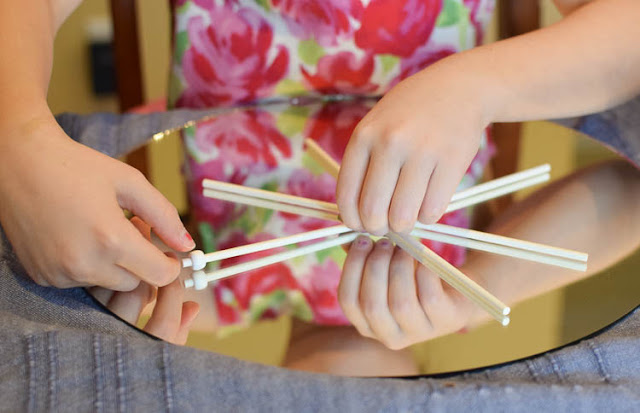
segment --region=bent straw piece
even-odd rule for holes
[[[250,196],[261,199],[278,202],[321,210],[338,215],[338,207],[333,203],[276,192],[253,188],[235,184],[207,179],[202,180],[203,188],[231,193],[246,196]]]
[[[250,244],[213,252],[203,255],[207,263],[248,254],[300,243],[345,233],[352,231],[344,225],[338,225],[336,226],[328,227],[289,236],[267,240]],[[192,263],[190,258],[183,258],[183,267],[190,267]]]
[[[450,202],[455,202],[468,197],[472,196],[504,186],[508,185],[541,175],[549,173],[551,169],[550,164],[544,164],[539,166],[504,176],[484,183],[479,184],[458,192],[453,195]]]
[[[315,209],[287,204],[279,203],[276,201],[272,201],[256,198],[250,196],[237,194],[209,189],[204,189],[203,194],[204,196],[221,200],[249,205],[296,214],[334,221],[339,221],[338,215]]]
[[[339,166],[335,160],[326,152],[313,140],[310,138],[306,138],[304,142],[308,152],[311,157],[315,161],[332,176],[337,179],[339,172]]]
[[[502,196],[522,189],[548,181],[551,175],[547,174],[543,174],[507,185],[498,187],[498,188],[491,190],[482,192],[476,195],[470,196],[450,203],[446,209],[445,213],[451,212],[470,206]]]
[[[481,241],[497,245],[501,245],[541,254],[563,258],[585,263],[588,261],[588,254],[582,252],[560,248],[512,238],[465,228],[461,228],[437,223],[426,225],[418,222],[414,228],[421,229],[447,235],[451,235],[472,240]]]
[[[294,258],[352,242],[360,234],[354,232],[341,235],[335,238],[311,244],[292,250],[286,251],[229,267],[206,273],[204,278],[207,283],[229,277],[235,275]],[[185,285],[194,285],[191,283],[185,283]]]
[[[510,308],[503,303],[452,265],[418,241],[410,236],[395,233],[391,233],[386,236],[408,253],[419,262],[436,273],[442,279],[466,297],[477,304],[487,312],[504,326],[508,325],[510,320],[507,316],[510,312]]]
[[[421,229],[416,229],[410,234],[417,237],[482,251],[511,257],[565,268],[584,272],[587,268],[587,264],[569,259],[551,256],[541,253],[527,251],[512,247],[493,244],[483,241],[473,240],[452,235],[442,234]]]

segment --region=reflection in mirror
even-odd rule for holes
[[[521,190],[508,210],[492,217],[492,222],[482,232],[589,253],[588,271],[584,272],[464,248],[438,240],[425,242],[429,247],[506,304],[520,303],[513,308],[510,325],[504,329],[482,310],[402,253],[393,253],[394,270],[389,270],[393,250],[379,241],[374,248],[379,257],[365,261],[373,244],[352,244],[351,264],[339,285],[346,253],[339,245],[224,278],[201,289],[182,287],[195,287],[192,268],[184,268],[179,281],[158,290],[145,285],[125,294],[92,288],[93,295],[121,318],[160,338],[268,364],[347,375],[392,376],[451,371],[503,362],[551,349],[592,332],[620,317],[637,304],[629,293],[637,287],[630,271],[639,261],[638,253],[624,260],[637,246],[628,226],[637,213],[622,203],[611,202],[623,191],[638,191],[636,170],[615,159],[574,174],[579,167],[612,157],[587,139],[546,122],[526,125],[519,170],[550,162],[552,184]],[[153,151],[175,151],[177,139],[184,141],[185,165],[170,167],[161,160],[163,179],[153,182],[177,204],[184,202],[169,189],[168,180],[178,188],[184,178],[189,203],[184,215],[201,251],[209,253],[337,225],[325,219],[205,197],[202,192],[203,178],[333,203],[336,181],[326,164],[303,144],[308,137],[339,163],[354,126],[371,107],[375,99],[332,102],[304,102],[282,103],[230,110],[186,126],[176,134],[161,134],[148,143]],[[308,241],[210,262],[203,271],[211,273],[275,254],[289,253],[312,244]],[[487,167],[493,148],[485,135],[481,148],[458,190],[469,188],[491,174]],[[441,223],[458,227],[472,227],[477,214],[491,215],[491,204],[478,208],[465,208],[446,214]],[[167,250],[144,223],[134,218],[134,224],[159,247]],[[199,256],[183,254],[176,257],[185,263]],[[603,274],[574,283],[598,272]]]

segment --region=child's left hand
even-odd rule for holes
[[[351,245],[343,268],[343,272],[338,291],[339,302],[346,316],[361,335],[378,340],[391,349],[400,349],[430,339],[458,331],[468,326],[474,315],[475,308],[473,304],[425,267],[416,263],[411,256],[399,248],[395,248],[389,240],[383,238],[374,245],[368,236],[360,236]]]
[[[349,228],[381,236],[391,231],[407,233],[413,228],[417,219],[427,224],[436,222],[443,214],[452,196],[478,149],[481,136],[490,119],[491,97],[480,75],[463,66],[456,56],[450,56],[401,82],[385,95],[357,126],[346,148],[339,176],[336,196],[341,218]]]

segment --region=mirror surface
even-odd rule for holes
[[[181,341],[179,311],[187,318],[196,308],[181,301],[197,301],[200,311],[191,325],[187,345],[257,362],[303,368],[314,362],[356,360],[351,355],[366,354],[369,360],[388,357],[373,374],[434,373],[465,369],[513,360],[557,347],[594,332],[622,316],[638,304],[634,294],[639,287],[632,270],[640,265],[640,254],[634,255],[592,277],[523,302],[512,309],[511,324],[505,328],[490,320],[469,332],[449,334],[414,346],[410,350],[390,355],[369,340],[360,339],[352,327],[337,327],[346,322],[335,296],[342,262],[346,254],[342,248],[337,247],[227,278],[202,290],[159,291],[147,306],[150,290],[115,294],[93,289],[96,298],[122,318],[160,337]],[[336,181],[306,149],[304,139],[311,138],[338,161],[355,126],[376,101],[372,99],[327,102],[289,102],[230,110],[193,122],[174,133],[157,134],[147,143],[152,165],[152,182],[179,208],[198,248],[207,253],[336,224],[328,221],[206,198],[201,194],[201,180],[207,178],[332,202]],[[550,162],[554,182],[587,165],[612,157],[607,151],[585,137],[548,123],[532,123],[524,125],[518,170]],[[462,268],[463,272],[486,271],[521,271],[532,274],[561,274],[559,270],[540,264],[522,264],[521,260],[472,251]],[[569,202],[527,240],[571,249],[575,246],[553,243],[564,238],[557,224],[573,213]],[[496,203],[491,202],[448,219],[450,224],[483,223],[495,218]],[[206,272],[302,246],[296,245],[207,264]],[[460,250],[437,243],[433,249],[453,261]],[[516,193],[514,206],[542,185]],[[481,162],[475,165],[485,169],[484,177],[491,176],[491,167]],[[191,279],[191,268],[183,268],[181,280]],[[462,183],[464,188],[473,184],[472,179]],[[163,299],[169,304],[155,305]]]

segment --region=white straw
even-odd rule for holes
[[[498,187],[494,189],[482,192],[475,195],[465,197],[449,204],[445,211],[446,213],[451,212],[492,199],[535,185],[548,181],[551,175],[547,174],[538,175],[521,181],[517,181],[510,184]]]
[[[282,203],[316,209],[331,213],[338,215],[338,207],[333,203],[276,192],[253,188],[214,180],[204,179],[202,183],[203,188],[246,196]]]
[[[267,240],[250,244],[204,254],[204,258],[207,263],[214,262],[230,258],[280,247],[296,244],[313,240],[341,234],[352,231],[344,225],[338,225],[284,237]],[[190,267],[192,263],[190,258],[183,258],[183,267]]]
[[[470,229],[457,227],[441,224],[434,224],[426,225],[421,223],[417,223],[415,228],[470,239],[516,248],[540,254],[544,254],[581,262],[588,262],[588,254],[585,253],[536,243],[478,231]]]
[[[451,235],[441,234],[420,229],[416,229],[411,232],[411,235],[430,240],[459,246],[463,247],[511,257],[570,269],[580,271],[586,271],[587,267],[585,263],[563,258],[555,257],[539,253],[527,251],[512,247],[493,244],[487,242],[468,239]]]
[[[549,173],[551,169],[550,164],[544,164],[539,166],[515,173],[483,183],[474,186],[456,193],[451,197],[451,202],[455,202],[468,197],[476,195],[483,192],[492,190],[537,176]]]
[[[314,217],[334,221],[338,221],[338,215],[311,208],[297,206],[289,204],[279,203],[277,201],[273,201],[256,198],[254,198],[249,195],[242,195],[208,189],[204,189],[203,194],[204,196],[226,201],[245,204],[275,210],[301,215]]]
[[[418,241],[410,236],[395,233],[391,233],[386,236],[408,253],[419,262],[436,273],[442,279],[466,297],[477,304],[487,312],[504,326],[508,325],[509,319],[510,308],[473,281],[452,265]]]
[[[210,282],[218,280],[273,264],[291,259],[308,254],[346,244],[352,242],[360,234],[354,232],[341,235],[335,238],[306,245],[296,249],[286,251],[272,255],[218,270],[206,273],[204,278],[206,282]]]

